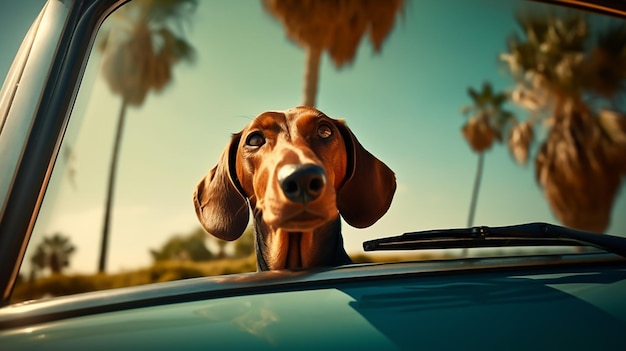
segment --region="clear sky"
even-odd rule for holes
[[[396,172],[399,187],[389,212],[371,228],[356,229],[344,224],[344,239],[349,253],[362,252],[361,244],[364,240],[418,230],[466,226],[477,159],[459,132],[465,120],[460,108],[470,103],[466,91],[468,86],[479,87],[487,79],[499,89],[511,87],[511,81],[496,59],[506,49],[506,37],[516,29],[513,14],[520,4],[496,0],[478,1],[474,12],[453,10],[455,1],[411,1],[378,55],[367,40],[362,41],[355,63],[338,71],[324,55],[320,75],[317,107],[333,118],[344,118],[364,146]],[[187,37],[198,53],[194,64],[176,66],[174,81],[165,91],[149,96],[144,107],[129,109],[118,176],[109,261],[110,272],[150,264],[149,248],[159,248],[172,234],[186,234],[198,228],[191,198],[195,185],[216,162],[232,133],[241,130],[250,119],[264,111],[285,109],[301,104],[305,55],[303,50],[286,39],[282,26],[263,11],[260,1],[200,1]],[[90,60],[59,160],[32,239],[35,244],[42,236],[58,232],[68,235],[77,248],[71,267],[72,271],[92,272],[96,269],[108,165],[114,128],[121,100],[111,93],[99,74],[100,55],[95,52]],[[475,225],[504,225],[535,221],[557,223],[535,181],[532,163],[524,168],[515,164],[504,145],[496,145],[486,156]],[[609,233],[626,235],[626,198],[622,192],[615,205]],[[14,45],[2,37],[2,47]],[[0,15],[6,17],[4,1]]]

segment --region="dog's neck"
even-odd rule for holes
[[[260,271],[269,270],[335,266],[352,262],[345,251],[341,234],[341,223],[339,215],[334,219],[310,232],[290,232],[280,229],[274,230],[268,227],[262,220],[262,214],[259,210],[255,215],[255,219],[257,267]]]

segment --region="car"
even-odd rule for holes
[[[626,6],[602,1],[464,1],[430,3],[425,1],[343,2],[331,12],[332,2],[295,2],[272,0],[248,2],[49,0],[27,33],[0,92],[0,288],[0,348],[4,350],[59,349],[261,349],[320,349],[324,348],[509,350],[548,349],[617,349],[625,346],[620,333],[626,326],[626,195],[620,191],[626,170],[626,121],[623,97]],[[399,184],[390,211],[367,230],[343,225],[344,244],[356,263],[327,267],[241,272],[90,291],[80,290],[84,274],[101,280],[116,269],[123,272],[156,261],[168,250],[153,248],[176,233],[198,226],[191,200],[193,187],[214,163],[231,135],[261,111],[299,104],[302,54],[315,61],[315,40],[349,34],[361,34],[342,37],[308,68],[306,77],[319,76],[316,88],[307,87],[303,102],[345,119],[362,143],[395,171]],[[16,300],[18,286],[45,280],[64,286],[32,300]],[[237,255],[236,245],[211,242],[203,253],[214,258]],[[189,262],[191,251],[174,251],[167,259]],[[313,36],[300,38],[297,27]]]

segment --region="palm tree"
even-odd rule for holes
[[[52,237],[46,236],[43,238],[43,242],[38,245],[34,254],[30,259],[34,269],[41,270],[48,268],[51,270],[52,274],[60,274],[64,268],[69,266],[69,259],[71,255],[75,251],[75,247],[71,244],[68,238],[59,233],[55,233]]]
[[[129,106],[141,106],[150,91],[160,92],[172,79],[172,69],[177,63],[193,59],[194,51],[181,32],[197,4],[197,0],[136,0],[114,13],[116,26],[103,35],[98,47],[103,56],[102,73],[111,90],[122,98],[116,130],[109,173],[99,266],[99,272],[105,272],[108,242],[110,231],[112,205],[118,159],[126,113]]]
[[[509,51],[501,56],[518,84],[512,95],[513,100],[531,112],[527,121],[514,127],[509,139],[509,146],[513,154],[529,154],[530,142],[520,142],[519,131],[532,129],[540,125],[548,125],[547,136],[540,147],[535,159],[535,178],[542,188],[554,214],[564,225],[583,230],[602,232],[608,227],[612,205],[626,171],[626,119],[621,104],[626,88],[626,27],[622,24],[610,24],[595,32],[590,31],[588,20],[581,15],[551,13],[547,14],[522,14],[517,17],[524,36],[514,35],[509,40]],[[515,157],[519,162],[525,159]]]
[[[305,73],[304,96],[303,104],[307,106],[315,106],[321,54],[327,50],[337,69],[353,61],[358,47],[363,36],[367,33],[374,47],[375,52],[380,52],[384,41],[393,28],[397,14],[403,12],[404,0],[331,0],[327,1],[309,0],[263,0],[264,8],[283,24],[288,37],[306,50],[307,55]]]
[[[515,121],[515,117],[511,112],[504,110],[502,106],[507,100],[509,96],[504,92],[494,93],[490,83],[486,82],[482,86],[482,91],[478,92],[472,88],[468,88],[468,93],[474,104],[462,108],[462,113],[471,115],[467,122],[462,128],[462,134],[465,138],[474,152],[478,153],[478,161],[470,207],[467,226],[471,227],[473,223],[480,185],[484,161],[484,152],[491,148],[495,141],[500,142],[503,140],[502,135]]]

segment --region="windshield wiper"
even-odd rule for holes
[[[433,230],[406,233],[402,235],[372,240],[363,243],[364,251],[395,250],[412,250],[435,249],[468,248],[503,247],[526,246],[592,246],[621,256],[626,258],[626,238],[603,234],[580,231],[545,223],[530,223],[518,225],[497,227],[480,226],[468,228]]]

